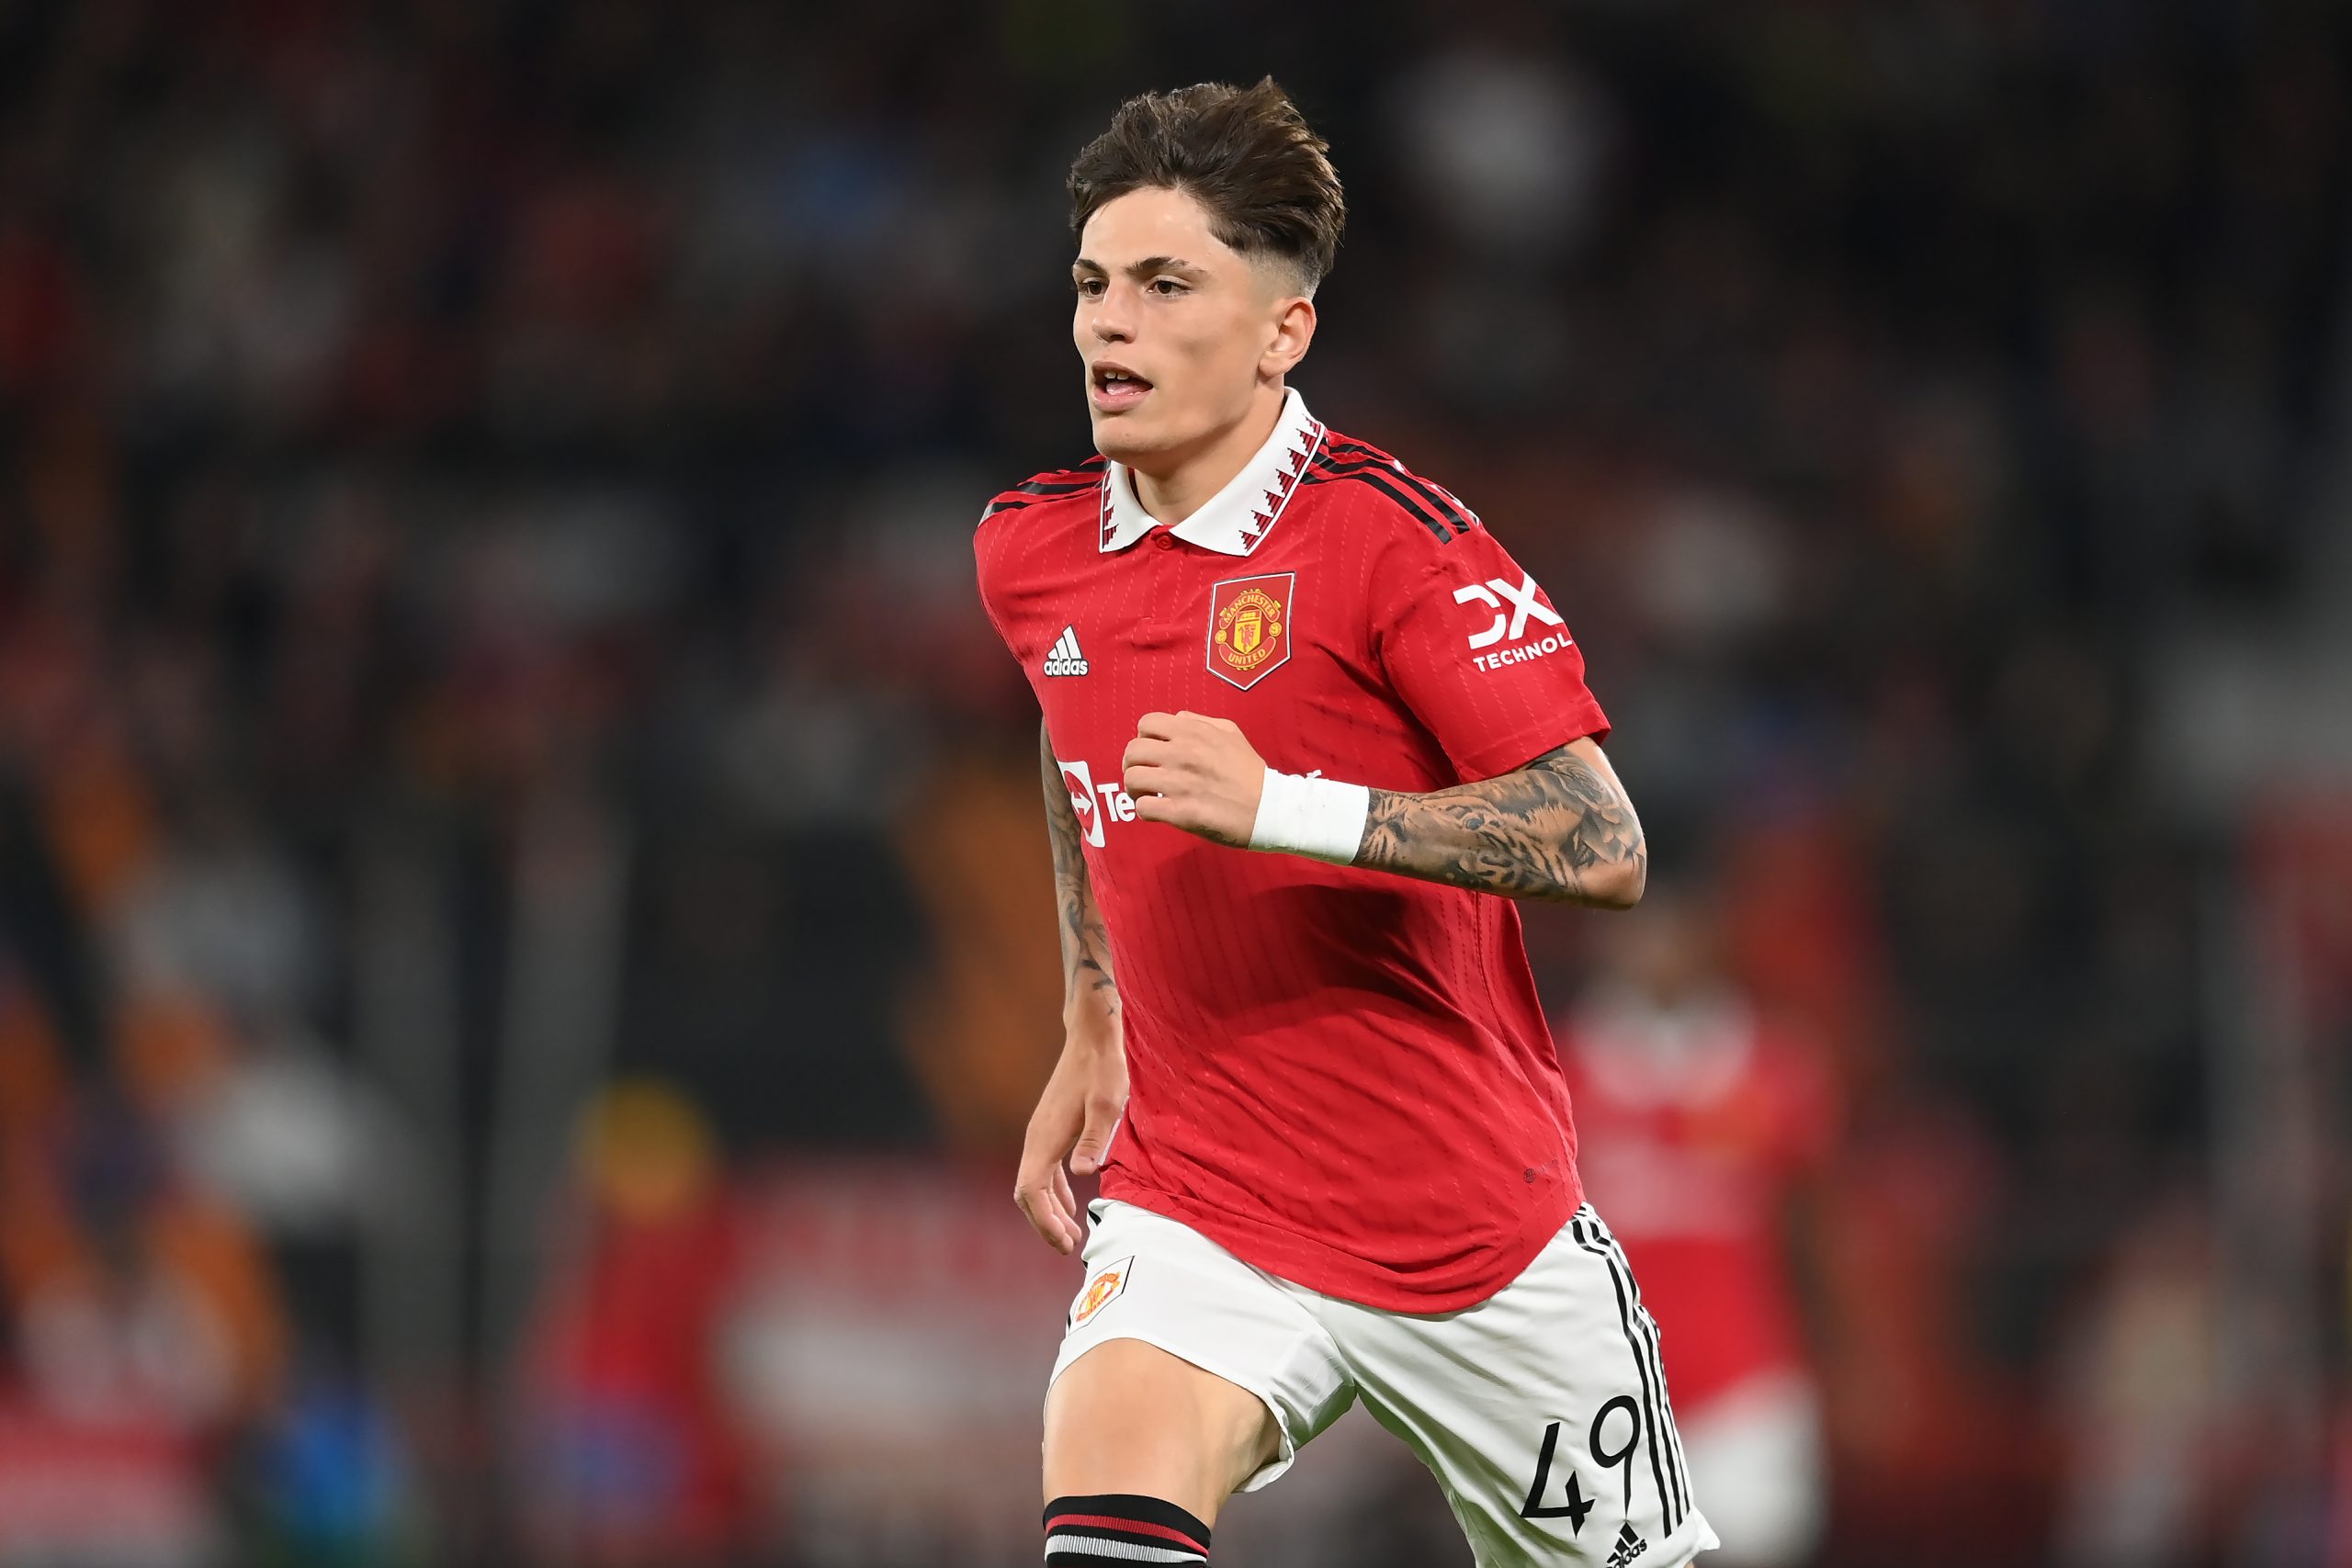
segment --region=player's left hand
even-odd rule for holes
[[[1223,845],[1248,847],[1264,784],[1266,765],[1237,725],[1227,719],[1184,711],[1174,714],[1153,712],[1142,715],[1136,738],[1126,747],[1123,760],[1123,787],[1134,799],[1139,819],[1167,823]]]

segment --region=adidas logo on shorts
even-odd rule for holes
[[[1043,663],[1043,671],[1047,676],[1083,676],[1089,673],[1089,664],[1080,650],[1073,626],[1068,626],[1054,643]]]
[[[1648,1543],[1635,1532],[1630,1523],[1622,1523],[1618,1540],[1606,1562],[1606,1568],[1627,1568],[1646,1551]]]

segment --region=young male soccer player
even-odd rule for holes
[[[1358,1397],[1435,1472],[1481,1563],[1672,1568],[1716,1541],[1690,1496],[1650,1320],[1611,1233],[1582,1201],[1564,1078],[1525,961],[1514,897],[1626,908],[1641,897],[1646,859],[1637,818],[1600,745],[1608,728],[1559,611],[1453,493],[1317,422],[1284,379],[1308,351],[1344,211],[1327,147],[1270,80],[1246,91],[1213,85],[1131,99],[1072,167],[1076,334],[1099,458],[1033,478],[991,502],[975,537],[983,602],[1036,691],[1067,980],[1066,1047],[1030,1125],[1015,1199],[1044,1238],[1089,1264],[1046,1402],[1046,1562],[1201,1564],[1224,1499],[1267,1483]],[[1064,1164],[1103,1183],[1084,1236]]]

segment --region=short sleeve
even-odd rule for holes
[[[1536,582],[1482,526],[1474,526],[1443,547],[1435,560],[1392,588],[1374,583],[1374,649],[1396,694],[1439,742],[1465,782],[1493,777],[1585,736],[1606,739],[1610,724],[1586,683],[1584,658],[1562,615]]]

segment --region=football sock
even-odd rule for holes
[[[1148,1564],[1189,1568],[1207,1562],[1211,1529],[1184,1510],[1162,1500],[1132,1495],[1095,1495],[1056,1498],[1045,1510],[1046,1568],[1103,1568],[1107,1564]]]

